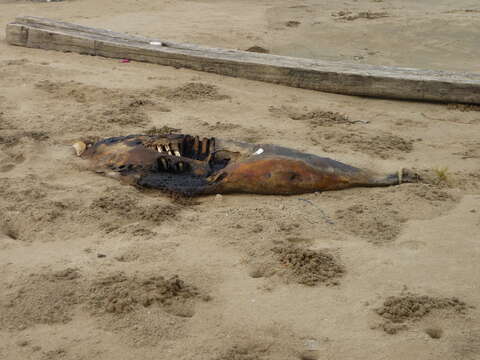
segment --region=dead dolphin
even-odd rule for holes
[[[403,169],[397,173],[386,175],[378,175],[370,171],[353,167],[331,159],[301,152],[293,149],[267,144],[253,144],[214,138],[204,138],[182,134],[169,134],[167,135],[132,135],[108,138],[95,142],[78,142],[73,145],[78,156],[89,160],[93,170],[141,187],[152,188],[190,196],[207,194],[242,193],[271,194],[289,195],[362,186],[367,187],[396,185],[404,182],[411,182],[415,180],[415,174]]]

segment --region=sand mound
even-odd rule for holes
[[[467,309],[467,305],[455,297],[449,298],[444,298],[432,297],[424,295],[406,294],[408,295],[394,296],[387,298],[381,307],[374,309],[376,313],[386,320],[382,327],[388,333],[393,334],[402,329],[406,328],[405,322],[418,321],[435,310],[448,310],[458,314],[464,314]]]
[[[118,332],[121,337],[134,346],[154,345],[163,338],[178,338],[183,333],[186,320],[194,315],[195,300],[199,298],[205,301],[209,301],[209,296],[203,294],[194,286],[188,284],[175,275],[170,277],[141,275],[128,276],[121,272],[92,280],[84,279],[76,269],[68,268],[61,271],[30,275],[24,280],[9,285],[16,288],[12,293],[0,296],[0,329],[11,330],[21,330],[39,324],[62,324],[70,322],[75,314],[82,317],[75,309],[82,310],[84,316],[95,316],[99,325],[109,331]]]
[[[145,131],[144,133],[148,135],[167,135],[180,132],[182,130],[181,129],[170,127],[165,125],[159,128],[155,127],[153,127]]]
[[[97,311],[118,314],[122,314],[130,312],[139,307],[148,307],[154,304],[164,307],[166,311],[174,312],[176,315],[188,317],[194,316],[192,310],[181,312],[176,312],[179,308],[178,304],[185,304],[188,300],[199,296],[199,291],[194,287],[187,284],[176,276],[173,276],[167,279],[161,276],[154,276],[143,278],[136,276],[128,277],[123,273],[119,273],[97,280],[89,289],[91,306]]]
[[[396,296],[389,297],[380,308],[376,309],[376,312],[384,318],[393,322],[403,322],[409,320],[418,320],[425,316],[435,309],[452,309],[457,312],[462,313],[466,310],[466,304],[458,299],[456,298],[438,298],[422,295],[409,294],[404,296],[394,297]]]
[[[301,114],[297,114],[289,117],[295,120],[306,120],[310,121],[310,124],[315,126],[320,125],[328,125],[328,126],[336,124],[348,124],[352,123],[346,115],[336,112],[317,110]]]
[[[7,295],[2,302],[0,314],[0,324],[9,329],[23,329],[36,324],[43,324],[66,323],[70,321],[73,310],[76,305],[82,302],[82,295],[79,289],[79,280],[80,276],[76,269],[69,268],[62,271],[43,274],[33,274],[21,283],[19,288],[12,294]]]
[[[159,93],[167,98],[167,99],[175,101],[210,100],[223,100],[231,98],[227,95],[221,94],[218,87],[214,85],[196,82],[190,82],[179,87],[172,89],[162,89]]]
[[[292,247],[277,247],[272,250],[280,263],[287,267],[287,268],[297,283],[313,286],[319,283],[324,283],[327,285],[338,285],[338,278],[342,276],[345,272],[343,265],[339,264],[335,257],[323,250],[316,251]]]

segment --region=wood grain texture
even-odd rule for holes
[[[187,68],[230,76],[281,84],[294,87],[351,95],[412,100],[467,103],[480,104],[480,74],[426,70],[324,61],[207,47],[191,44],[179,43],[124,34],[36,17],[21,17],[6,26],[6,41],[13,45],[115,58],[124,58],[163,65]],[[162,45],[150,45],[153,41],[162,43]]]

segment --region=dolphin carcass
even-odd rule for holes
[[[361,169],[327,158],[301,152],[293,149],[267,144],[253,144],[214,138],[204,138],[182,134],[169,134],[167,135],[132,135],[108,138],[95,142],[78,142],[73,145],[78,155],[90,162],[90,167],[97,172],[120,179],[125,182],[141,187],[158,189],[163,191],[191,196],[209,194],[240,193],[271,194],[289,195],[362,186],[367,187],[396,185],[404,182],[412,182],[417,178],[414,174],[404,169],[396,173],[385,175],[379,175],[367,170]]]

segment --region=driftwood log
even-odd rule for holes
[[[480,104],[480,74],[426,70],[324,61],[207,47],[197,45],[180,43],[129,35],[36,17],[20,17],[6,27],[6,37],[9,44],[35,48],[134,60],[170,66],[181,67],[225,75],[286,85],[295,87],[342,94],[387,98],[415,100]]]

